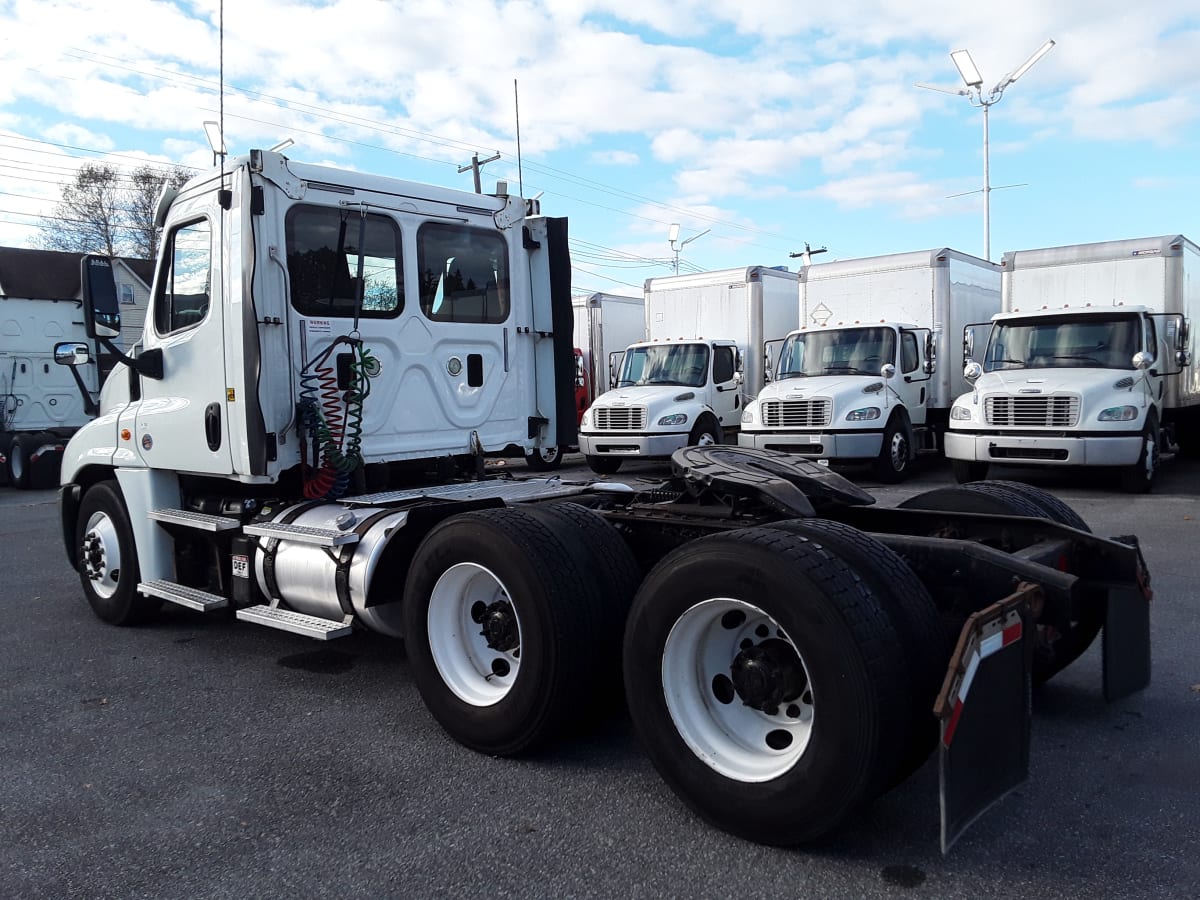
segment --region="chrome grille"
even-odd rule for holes
[[[598,430],[627,431],[636,431],[644,428],[646,420],[646,407],[600,407],[593,408],[594,418],[594,427]]]
[[[831,401],[827,399],[812,399],[808,400],[767,400],[762,403],[761,411],[764,427],[811,428],[829,426],[831,415]]]
[[[985,412],[987,424],[1001,426],[1034,427],[1069,427],[1077,425],[1080,408],[1080,396],[1053,395],[1049,396],[988,396],[985,402]]]

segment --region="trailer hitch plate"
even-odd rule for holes
[[[947,853],[952,845],[980,815],[1028,778],[1031,722],[1032,639],[1035,622],[1030,611],[1041,599],[1041,588],[1023,582],[1013,594],[972,615],[964,626],[933,712],[941,722],[941,740],[938,747],[942,853]]]

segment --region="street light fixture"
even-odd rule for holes
[[[710,232],[712,229],[707,229],[682,241],[677,244],[680,232],[680,225],[677,223],[671,223],[669,230],[669,243],[674,254],[674,274],[679,275],[679,260],[680,250],[689,243]]]
[[[964,49],[953,51],[950,56],[966,88],[955,90],[919,83],[919,87],[966,97],[972,105],[983,109],[983,158],[984,164],[983,179],[984,217],[984,258],[990,260],[990,195],[991,189],[989,163],[989,107],[1000,100],[1005,89],[1020,78],[1039,60],[1055,46],[1055,40],[1048,40],[1020,66],[1004,76],[985,96],[982,87],[984,80],[968,51]]]

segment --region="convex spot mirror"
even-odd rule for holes
[[[76,342],[61,342],[54,345],[54,360],[58,365],[73,366],[85,365],[91,362],[91,355],[87,344]]]
[[[982,375],[983,371],[982,367],[979,363],[969,359],[965,364],[963,374],[964,378],[970,381],[976,380]]]

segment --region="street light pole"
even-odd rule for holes
[[[674,274],[679,275],[679,260],[680,250],[689,243],[710,232],[712,229],[707,229],[682,241],[677,243],[680,231],[680,225],[677,223],[671,223],[669,231],[669,243],[674,254]]]
[[[967,97],[972,106],[981,107],[983,112],[983,184],[984,226],[984,258],[990,261],[990,177],[989,108],[1001,99],[1006,88],[1022,76],[1055,45],[1055,40],[1048,40],[1019,67],[1002,78],[985,97],[983,90],[983,78],[966,49],[955,50],[950,55],[966,88],[954,90],[918,82],[919,87]]]

